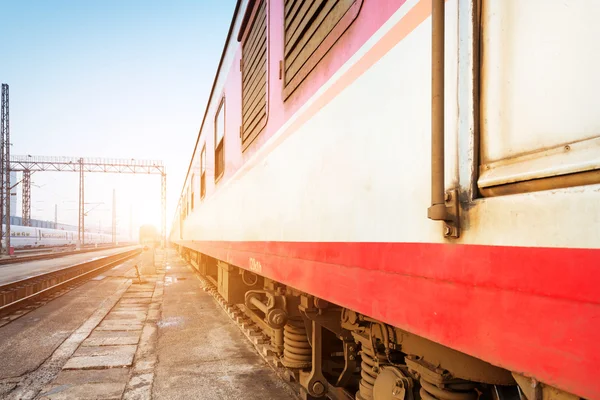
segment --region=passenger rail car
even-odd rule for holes
[[[21,249],[47,247],[73,246],[77,244],[78,236],[78,232],[46,228],[30,227],[11,225],[11,246],[17,249]],[[107,244],[112,242],[112,236],[106,234],[85,232],[84,241],[85,245],[100,244]]]
[[[196,143],[169,239],[200,272],[215,282],[222,296],[230,303],[243,304],[245,312],[270,336],[273,350],[313,398],[349,393],[357,399],[472,399],[486,393],[498,398],[600,398],[600,114],[596,105],[600,86],[600,53],[595,50],[600,33],[600,2],[589,0],[544,1],[540,0],[243,0],[237,4]]]

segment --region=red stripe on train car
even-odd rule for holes
[[[588,398],[600,398],[600,382],[597,378],[600,371],[600,292],[597,286],[600,281],[600,249],[546,248],[420,243],[336,243],[314,242],[214,242],[182,241],[182,245],[249,270],[251,259],[259,263],[263,275],[422,336],[511,370],[533,376],[542,381]]]

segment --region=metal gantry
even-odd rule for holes
[[[161,234],[163,242],[163,246],[166,245],[166,169],[162,161],[154,160],[95,158],[60,157],[32,156],[28,155],[24,156],[18,155],[9,157],[10,163],[7,163],[6,168],[12,171],[28,171],[32,173],[37,171],[74,172],[79,172],[79,211],[78,234],[80,243],[84,244],[84,219],[85,215],[84,206],[84,174],[89,172],[137,174],[152,174],[161,176]]]
[[[0,175],[2,175],[1,184],[2,189],[0,195],[2,199],[0,206],[1,210],[0,220],[3,220],[4,227],[0,229],[0,241],[4,242],[2,249],[7,254],[10,247],[10,198],[11,194],[10,179],[10,129],[9,106],[9,85],[3,83],[1,87],[0,128],[1,144],[0,142],[1,151],[0,162],[1,168]]]
[[[78,163],[79,167],[79,189],[78,220],[78,242],[81,247],[85,244],[85,213],[84,206],[85,208],[84,189],[84,173],[83,158],[80,158]]]
[[[161,218],[161,228],[162,248],[166,247],[166,213],[167,185],[167,181],[166,170],[163,170],[163,173],[161,175],[161,207],[162,211]]]
[[[116,213],[116,193],[115,189],[113,189],[112,208],[112,228],[111,226],[112,242],[116,244],[116,236],[117,238],[116,231],[116,218],[117,220]]]

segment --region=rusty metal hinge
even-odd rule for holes
[[[458,189],[452,189],[445,192],[445,203],[447,208],[448,218],[443,221],[444,236],[450,238],[458,238],[460,235],[460,223],[459,212],[460,208],[459,197],[459,193]]]
[[[283,60],[280,60],[279,63],[279,78],[280,80],[283,79]]]

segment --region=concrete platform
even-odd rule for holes
[[[138,246],[133,246],[129,247],[123,247],[71,255],[56,258],[34,261],[13,263],[4,265],[0,265],[0,284],[6,284],[12,282],[63,268],[69,266],[84,262],[89,260],[114,254],[134,248]]]
[[[195,273],[171,250],[166,258],[157,256],[155,261],[164,263],[151,269],[147,264],[140,283],[134,268],[135,260],[107,272],[103,280],[91,281],[59,298],[0,328],[0,332],[8,341],[7,346],[0,345],[0,398],[19,399],[208,399],[281,400],[298,399],[292,391],[263,360],[228,316],[203,289]],[[34,337],[39,343],[30,343]]]
[[[92,370],[63,370],[54,381],[55,387],[44,394],[44,397],[56,400],[79,399],[120,399],[129,379],[129,371],[124,368],[112,368],[114,369]]]
[[[297,398],[286,384],[282,382],[263,360],[221,308],[217,306],[212,297],[201,289],[200,282],[189,266],[176,256],[171,255],[166,266],[162,317],[158,324],[158,336],[157,351],[158,363],[156,367],[153,389],[153,399],[189,399],[210,400],[229,399],[260,400],[284,400]]]

